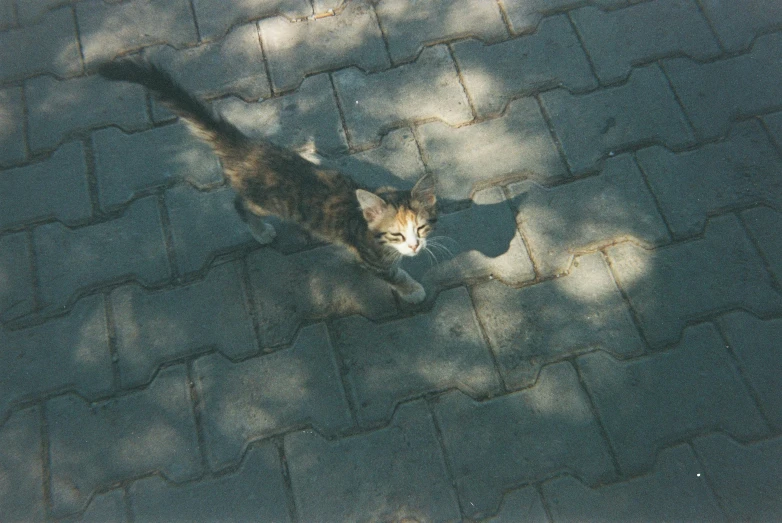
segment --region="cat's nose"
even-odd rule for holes
[[[412,252],[417,252],[420,248],[420,243],[416,241],[415,243],[408,243],[408,245]]]

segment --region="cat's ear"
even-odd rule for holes
[[[383,216],[387,208],[386,202],[378,196],[368,191],[361,189],[356,189],[356,195],[365,219],[369,225],[372,225]]]
[[[411,198],[421,203],[425,208],[433,208],[436,202],[435,185],[435,177],[431,173],[427,173],[416,183],[411,192]]]

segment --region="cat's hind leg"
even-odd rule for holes
[[[385,274],[383,276],[397,293],[401,300],[409,304],[418,304],[424,301],[426,297],[426,293],[424,287],[407,273],[404,269],[394,267]]]

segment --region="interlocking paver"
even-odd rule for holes
[[[5,320],[23,315],[32,311],[35,305],[34,298],[33,279],[30,249],[26,233],[18,233],[0,237],[0,320]]]
[[[16,8],[20,24],[25,25],[33,24],[40,20],[40,18],[52,9],[63,5],[62,0],[28,0],[24,2],[17,2]]]
[[[264,248],[257,251],[248,258],[254,301],[258,311],[261,347],[289,344],[300,324],[307,321],[354,314],[360,314],[372,319],[379,319],[396,313],[392,292],[388,284],[354,262],[352,256],[340,247],[326,246],[285,256],[272,249]]]
[[[764,116],[762,119],[771,132],[772,136],[776,143],[778,147],[782,150],[782,112],[778,112],[768,115]]]
[[[475,124],[454,128],[443,122],[431,122],[419,126],[418,131],[427,167],[438,177],[438,195],[443,198],[457,200],[468,199],[476,187],[512,177],[524,176],[543,181],[559,180],[567,176],[567,170],[543,118],[538,105],[533,97],[512,101],[503,116]]]
[[[336,321],[333,330],[334,342],[343,358],[346,369],[345,375],[356,405],[359,422],[364,425],[378,424],[390,418],[396,403],[425,393],[453,387],[463,389],[467,394],[483,396],[499,391],[499,381],[494,369],[489,349],[485,343],[467,291],[463,287],[441,293],[433,310],[427,314],[376,325],[361,317],[352,317]]]
[[[543,93],[540,97],[561,143],[570,166],[577,173],[585,172],[595,168],[598,161],[617,152],[633,147],[653,143],[661,143],[673,149],[681,148],[693,144],[694,138],[682,112],[663,74],[656,65],[634,69],[626,84],[581,95],[574,95],[560,89]]]
[[[489,116],[501,113],[510,99],[536,91],[562,85],[571,92],[587,91],[597,87],[597,81],[592,73],[586,56],[573,29],[565,15],[548,18],[541,23],[537,32],[531,35],[488,46],[475,40],[464,41],[453,44],[454,55],[467,91],[479,116]]]
[[[508,36],[498,4],[492,0],[459,0],[448,2],[441,2],[437,0],[382,0],[376,4],[375,9],[382,25],[392,59],[396,63],[404,62],[415,58],[421,47],[428,44],[468,37],[474,37],[484,41],[496,41],[504,39]]]
[[[28,127],[29,145],[31,150],[52,149],[67,137],[96,127],[116,125],[126,131],[141,130],[149,126],[147,115],[145,91],[138,85],[121,82],[112,83],[97,76],[80,77],[61,81],[49,76],[40,76],[25,82],[25,99],[28,106]]]
[[[116,128],[108,128],[93,133],[95,171],[98,184],[98,193],[101,206],[106,209],[125,204],[136,194],[159,185],[163,185],[172,180],[184,180],[196,186],[204,186],[221,182],[223,178],[219,162],[209,146],[194,137],[183,123],[156,128],[148,131],[129,135]]]
[[[262,20],[258,26],[265,54],[268,60],[271,78],[275,91],[286,91],[295,88],[307,74],[354,65],[366,71],[376,71],[388,68],[390,65],[380,29],[372,7],[365,1],[355,0],[347,3],[338,15],[293,23],[283,16]]]
[[[291,347],[234,364],[217,354],[202,357],[194,363],[195,379],[203,405],[202,420],[207,458],[212,468],[217,469],[237,463],[251,441],[310,424],[323,433],[331,436],[354,425],[340,378],[340,373],[326,329],[322,323],[302,328]]]
[[[90,397],[108,394],[112,389],[112,368],[104,301],[99,297],[90,297],[79,302],[67,315],[36,326],[14,331],[0,330],[0,345],[4,348],[0,355],[0,364],[3,369],[0,386],[0,419],[3,419],[8,410],[17,402],[34,398],[42,394],[69,389]]]
[[[728,140],[703,146],[697,149],[677,154],[660,147],[655,147],[638,151],[637,156],[669,226],[676,236],[685,237],[700,233],[710,215],[722,209],[764,202],[782,206],[782,181],[778,175],[782,170],[782,161],[757,121],[739,123],[733,128]]]
[[[4,63],[0,73],[0,82],[23,79],[40,73],[50,73],[62,77],[72,76],[81,72],[82,68],[79,45],[76,36],[76,31],[71,9],[65,8],[50,12],[38,23],[31,27],[17,28],[0,32],[0,62]]]
[[[779,480],[782,475],[782,437],[759,442],[749,445],[742,445],[722,434],[714,434],[694,440],[693,444],[717,495],[721,501],[729,521],[749,520],[766,521],[778,520],[782,514],[782,484]]]
[[[778,29],[782,23],[782,11],[774,0],[757,0],[747,4],[740,9],[735,9],[735,5],[728,1],[722,0],[702,0],[700,4],[715,30],[723,46],[730,51],[737,51],[742,50],[750,46],[756,36],[764,32]]]
[[[128,521],[127,517],[124,493],[123,489],[119,488],[103,493],[98,494],[93,497],[84,513],[77,518],[80,523],[125,523]]]
[[[717,57],[721,51],[697,5],[693,0],[659,0],[654,2],[645,2],[622,9],[606,12],[592,6],[573,11],[570,15],[582,39],[600,80],[605,83],[617,82],[627,77],[633,65],[650,62],[666,56],[684,55],[700,60]]]
[[[59,223],[46,224],[33,230],[33,241],[42,299],[45,305],[64,306],[76,291],[99,284],[114,282],[132,277],[147,285],[163,282],[171,276],[156,198],[148,197],[137,201],[118,219],[76,229],[69,229]]]
[[[418,401],[400,406],[388,427],[372,432],[330,442],[311,430],[291,434],[285,437],[285,450],[298,517],[303,521],[348,521],[361,520],[398,521],[411,520],[452,521],[460,519],[458,503],[446,470],[435,433],[430,413],[423,402]]]
[[[43,469],[41,444],[41,416],[38,408],[29,408],[15,413],[0,426],[0,466],[0,514],[8,521],[44,520],[46,515],[43,484]],[[5,419],[0,416],[0,422]]]
[[[544,484],[543,491],[554,521],[602,520],[635,521],[663,520],[668,521],[724,521],[724,517],[717,500],[709,487],[691,448],[683,446],[661,451],[653,471],[647,475],[624,482],[591,489],[571,476],[556,479]]]
[[[22,89],[15,87],[0,89],[0,120],[4,121],[0,129],[0,165],[11,164],[21,161],[26,157],[26,138],[24,130],[25,119],[22,95]]]
[[[90,495],[96,490],[121,480],[158,471],[171,481],[180,482],[196,478],[202,470],[185,369],[181,364],[162,370],[147,389],[95,404],[89,404],[71,394],[48,400],[46,408],[50,442],[52,512],[57,517],[83,510]]]
[[[582,6],[585,2],[578,0],[502,0],[501,4],[503,5],[512,29],[516,33],[527,33],[536,29],[542,18],[559,12]],[[626,5],[628,0],[595,0],[590,2],[604,8],[614,8]],[[631,3],[639,0],[629,0]]]
[[[333,73],[334,82],[349,133],[352,146],[361,146],[379,142],[381,133],[412,121],[436,118],[450,125],[460,125],[473,119],[466,96],[460,84],[454,63],[446,46],[439,45],[424,49],[413,63],[379,73],[367,74],[352,68]]]
[[[216,40],[235,25],[249,21],[280,14],[293,19],[309,16],[312,14],[312,6],[308,0],[265,0],[249,2],[233,2],[227,5],[213,0],[193,0],[193,6],[201,37],[208,40]]]
[[[134,482],[129,489],[132,511],[136,521],[175,521],[179,520],[200,521],[271,521],[278,522],[289,521],[281,466],[278,451],[274,445],[267,444],[251,449],[237,472],[229,475],[205,479],[197,483],[179,486],[170,484],[160,477],[151,477]]]
[[[547,189],[533,182],[527,181],[509,186],[510,193],[517,196],[512,200],[518,211],[517,220],[541,276],[551,277],[568,271],[576,254],[614,242],[619,238],[629,238],[650,245],[658,244],[668,239],[667,230],[641,174],[631,156],[623,155],[607,160],[600,175]]]
[[[761,207],[746,211],[741,214],[744,222],[750,231],[766,261],[769,265],[778,282],[782,283],[782,239],[778,233],[782,228],[782,216],[780,213],[768,208]]]
[[[597,348],[609,351],[619,357],[633,356],[643,351],[643,344],[635,327],[629,310],[614,282],[607,266],[599,253],[579,257],[569,275],[518,290],[494,281],[473,287],[475,307],[495,354],[507,385],[513,389],[532,386],[542,365]]]
[[[630,361],[621,362],[600,351],[581,356],[577,361],[583,379],[597,409],[623,473],[631,475],[642,473],[650,468],[654,461],[656,451],[668,444],[677,442],[693,434],[720,429],[740,438],[757,438],[767,434],[768,430],[748,391],[742,382],[715,328],[709,323],[686,329],[680,341],[670,350]]]
[[[75,5],[82,52],[88,67],[111,59],[122,52],[164,42],[178,48],[196,43],[198,38],[189,0],[132,0],[121,3],[106,3],[100,0],[85,0]]]
[[[710,220],[702,238],[649,251],[630,243],[623,243],[607,250],[617,282],[627,295],[648,342],[654,347],[662,347],[675,341],[688,321],[735,308],[742,308],[763,316],[782,311],[782,295],[773,289],[770,277],[757,253],[734,216],[728,215]]]
[[[14,2],[13,0],[0,0],[0,30],[4,30],[10,28],[16,24],[16,18]]]
[[[782,336],[782,318],[764,321],[743,312],[735,312],[720,318],[720,324],[723,328],[723,332],[738,360],[744,374],[748,379],[751,387],[756,391],[760,400],[760,407],[777,429],[782,428],[782,392],[778,386],[782,373],[782,361],[779,357],[779,346],[778,341]]]
[[[324,154],[344,154],[347,150],[347,144],[332,86],[327,73],[306,78],[294,93],[258,103],[247,103],[235,98],[222,99],[215,104],[225,117],[250,136],[268,139],[289,148],[301,148],[305,146],[312,146]]]
[[[613,467],[606,443],[601,437],[598,425],[591,412],[588,399],[579,385],[575,370],[566,362],[544,368],[535,387],[479,403],[458,392],[453,392],[439,398],[434,405],[445,448],[466,515],[474,519],[497,513],[504,491],[525,483],[571,471],[590,485],[614,476]]]
[[[515,523],[521,521],[533,523],[547,523],[549,520],[539,494],[534,487],[525,487],[505,494],[498,512],[495,516],[485,520],[486,523]]]
[[[146,291],[133,283],[116,289],[110,295],[115,325],[115,340],[121,380],[124,387],[136,386],[147,382],[161,363],[208,349],[215,349],[230,358],[242,358],[258,352],[251,319],[241,281],[241,268],[238,263],[229,263],[213,268],[204,280],[182,287],[157,291]]]
[[[777,66],[782,55],[782,33],[774,33],[757,39],[751,52],[722,60],[700,64],[684,58],[663,61],[663,66],[690,120],[701,138],[712,139],[725,136],[733,120],[779,109],[782,98],[782,70]]]

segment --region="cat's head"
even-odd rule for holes
[[[435,180],[430,173],[421,178],[411,191],[389,191],[379,190],[375,193],[360,189],[355,192],[367,223],[377,242],[395,250],[404,256],[414,256],[426,249],[426,238],[432,230],[437,218],[436,211]]]

